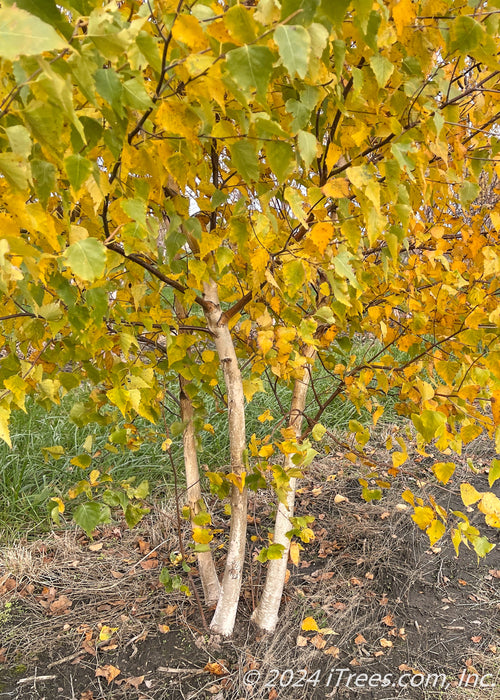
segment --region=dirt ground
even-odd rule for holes
[[[172,503],[154,507],[147,521],[131,532],[120,523],[101,529],[92,540],[73,530],[54,532],[38,542],[21,542],[0,551],[0,700],[88,700],[129,698],[134,700],[255,699],[371,698],[375,699],[500,699],[500,545],[481,561],[463,546],[458,560],[447,535],[431,549],[427,536],[416,527],[399,496],[407,486],[415,490],[420,476],[435,459],[414,456],[412,474],[400,475],[378,503],[364,503],[355,467],[335,452],[314,464],[298,495],[297,514],[314,514],[315,540],[304,546],[298,566],[290,562],[279,628],[272,637],[259,637],[249,620],[265,576],[265,568],[254,559],[272,524],[273,504],[262,495],[250,497],[248,565],[241,598],[239,620],[233,639],[225,640],[208,635],[195,596],[166,592],[157,579],[162,566],[182,575],[176,554],[179,547]],[[444,507],[464,509],[458,493],[459,478],[465,474],[465,454],[451,483],[426,487]],[[479,452],[472,455],[478,473],[467,473],[467,480],[479,490],[489,489],[483,468],[492,456]],[[215,555],[222,569],[228,519],[215,511],[213,524],[218,528]],[[474,521],[493,543],[500,544],[499,531],[486,528],[482,515]],[[302,622],[311,616],[320,630],[302,630]],[[193,581],[200,587],[194,568]]]

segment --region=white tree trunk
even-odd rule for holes
[[[292,477],[289,483],[289,488],[286,505],[280,502],[278,507],[275,524],[273,543],[284,545],[284,550],[280,559],[269,560],[265,584],[260,600],[252,615],[252,619],[259,628],[266,632],[273,632],[277,626],[280,605],[285,581],[290,543],[290,539],[285,535],[293,528],[289,519],[293,517],[296,486],[296,479]],[[289,426],[293,428],[297,439],[300,437],[310,373],[306,370],[302,379],[295,380],[291,403]],[[293,466],[291,455],[285,455],[284,468],[287,469]],[[309,346],[304,353],[306,357],[315,358],[315,349]]]
[[[244,472],[243,453],[246,447],[245,422],[245,403],[241,373],[238,363],[234,346],[230,332],[221,310],[216,282],[204,283],[204,298],[208,305],[205,311],[208,326],[214,335],[216,348],[223,371],[227,391],[228,411],[228,423],[231,470],[238,477]],[[245,555],[247,522],[247,491],[245,487],[240,491],[234,484],[231,489],[231,521],[227,557],[221,588],[221,592],[215,613],[210,626],[215,633],[231,636],[234,626],[240,593]]]
[[[180,375],[180,399],[181,419],[185,426],[183,433],[183,449],[185,468],[188,504],[190,509],[191,523],[194,528],[193,517],[201,511],[202,495],[200,481],[193,416],[193,406],[191,400],[185,391],[187,381]],[[211,606],[217,603],[220,592],[220,585],[211,551],[197,552],[197,561],[206,605]]]

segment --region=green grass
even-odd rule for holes
[[[132,451],[117,445],[115,454],[107,449],[110,428],[93,423],[82,427],[75,425],[70,418],[71,407],[78,401],[85,401],[86,391],[78,390],[68,395],[48,413],[32,399],[27,402],[27,414],[17,411],[13,414],[11,426],[12,450],[4,444],[0,444],[0,532],[10,540],[21,533],[34,535],[50,529],[49,506],[51,496],[60,496],[67,503],[67,490],[85,476],[86,472],[71,463],[71,459],[83,452],[83,443],[89,435],[93,436],[92,452],[100,450],[101,454],[92,461],[92,468],[111,472],[114,482],[135,477],[137,483],[148,479],[155,499],[172,492],[174,483],[170,458],[160,449],[164,437],[162,425],[154,426],[139,418],[133,422],[143,440],[138,450]],[[206,405],[207,410],[206,421],[214,427],[214,434],[203,431],[199,462],[212,470],[222,468],[229,463],[229,448],[227,430],[227,411],[210,399]],[[247,438],[254,433],[260,438],[272,431],[276,423],[261,423],[257,418],[268,408],[276,420],[282,415],[279,403],[285,408],[289,406],[291,387],[279,386],[277,390],[279,402],[263,377],[267,393],[256,394],[247,411]],[[363,409],[360,416],[354,406],[338,397],[323,414],[321,421],[329,430],[345,431],[352,418],[366,424],[370,423],[369,413]],[[177,436],[172,447],[172,457],[181,485],[183,481],[182,440]],[[326,375],[316,381],[316,392],[324,400],[335,386],[334,380]],[[384,422],[396,422],[392,399],[386,396],[383,402],[385,406]],[[43,452],[43,447],[62,446],[65,454],[57,460]],[[357,343],[351,351],[361,359],[367,351],[372,355],[374,350],[365,343]],[[309,390],[306,412],[312,416],[317,411],[313,391]],[[167,412],[168,420],[179,420],[172,414]],[[176,408],[173,402],[168,406],[174,413]],[[118,417],[118,426],[124,422]]]

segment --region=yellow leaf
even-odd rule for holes
[[[320,254],[323,254],[329,244],[332,240],[334,235],[334,225],[330,222],[319,222],[312,227],[309,235],[311,240],[319,250]]]
[[[89,478],[90,486],[94,486],[98,485],[99,481],[100,471],[95,469],[90,472]]]
[[[65,506],[61,499],[57,497],[52,497],[50,500],[55,502],[57,504],[57,508],[59,513],[64,513],[65,509]]]
[[[483,497],[483,493],[478,492],[471,484],[465,483],[460,486],[461,497],[463,502],[465,506],[469,506],[475,503]]]
[[[439,520],[435,519],[427,529],[426,532],[429,537],[430,541],[430,545],[433,546],[444,534],[446,529],[443,523]]]
[[[414,521],[422,530],[426,530],[431,524],[435,517],[434,511],[429,507],[422,507],[416,506],[412,518]]]
[[[246,472],[243,472],[239,475],[234,473],[230,473],[225,476],[233,485],[237,487],[242,494],[245,483],[246,476]]]
[[[258,415],[258,420],[261,422],[270,421],[274,420],[272,415],[269,409],[266,410],[266,411],[259,416]]]
[[[290,546],[290,550],[289,554],[290,558],[294,565],[298,566],[300,558],[300,547],[298,543],[296,542],[292,542]]]
[[[274,451],[274,449],[272,445],[265,445],[258,451],[258,455],[266,459],[272,455]]]
[[[301,627],[302,630],[307,631],[319,631],[319,628],[316,622],[313,617],[306,617],[303,621]]]
[[[415,17],[415,7],[412,0],[401,0],[398,4],[393,7],[392,13],[398,37],[401,37],[405,28],[412,24]]]
[[[9,428],[8,424],[10,415],[10,410],[0,406],[0,439],[4,440],[8,444],[10,448],[12,448],[12,444],[10,436]]]
[[[408,458],[408,453],[406,452],[400,452],[398,451],[391,454],[392,459],[393,467],[397,468],[403,464]]]
[[[479,504],[478,503],[478,508],[483,514],[500,518],[500,499],[494,494],[490,492],[486,492],[483,496]]]
[[[196,51],[200,51],[208,47],[208,40],[199,22],[194,15],[188,14],[183,14],[178,16],[172,28],[172,34],[175,40],[184,44],[190,49]]]
[[[432,470],[439,481],[444,484],[447,484],[454,472],[456,467],[455,463],[449,462],[445,463],[441,462],[440,463],[436,463],[432,466]]]
[[[118,631],[118,628],[112,628],[106,625],[103,625],[99,633],[99,640],[102,641],[106,641],[110,639],[113,635],[114,633]]]
[[[203,544],[208,544],[213,538],[212,532],[208,529],[200,527],[194,527],[192,535],[193,539],[196,543]]]

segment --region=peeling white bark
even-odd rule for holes
[[[183,435],[183,449],[185,468],[188,506],[189,504],[192,526],[194,528],[193,517],[201,511],[202,497],[193,418],[194,413],[192,403],[185,391],[186,380],[180,375],[180,397],[181,419],[185,424]],[[197,561],[206,605],[211,606],[217,603],[220,593],[220,585],[211,551],[197,552]]]
[[[260,600],[252,615],[252,619],[259,629],[268,633],[274,631],[278,622],[279,610],[285,581],[290,544],[290,540],[286,535],[292,528],[290,520],[294,513],[294,508],[296,485],[296,479],[292,477],[289,483],[289,488],[286,505],[280,502],[278,507],[275,524],[273,543],[284,545],[284,549],[281,559],[269,560],[265,584]],[[293,428],[297,439],[300,437],[309,379],[309,374],[306,370],[303,378],[295,381],[291,402],[289,426]],[[293,466],[291,455],[285,455],[284,468],[287,469]],[[316,350],[312,347],[307,347],[305,357],[314,358]]]
[[[245,403],[242,379],[232,338],[228,326],[223,317],[218,296],[217,284],[213,281],[204,284],[204,300],[209,303],[205,313],[208,326],[214,335],[216,348],[223,371],[227,391],[228,411],[228,423],[231,469],[234,474],[241,475],[245,469],[242,460],[243,452],[246,447],[245,422]],[[218,604],[210,626],[213,632],[226,636],[231,636],[234,627],[241,587],[246,543],[247,517],[247,491],[244,487],[242,492],[235,486],[231,488],[231,521],[227,557]]]

